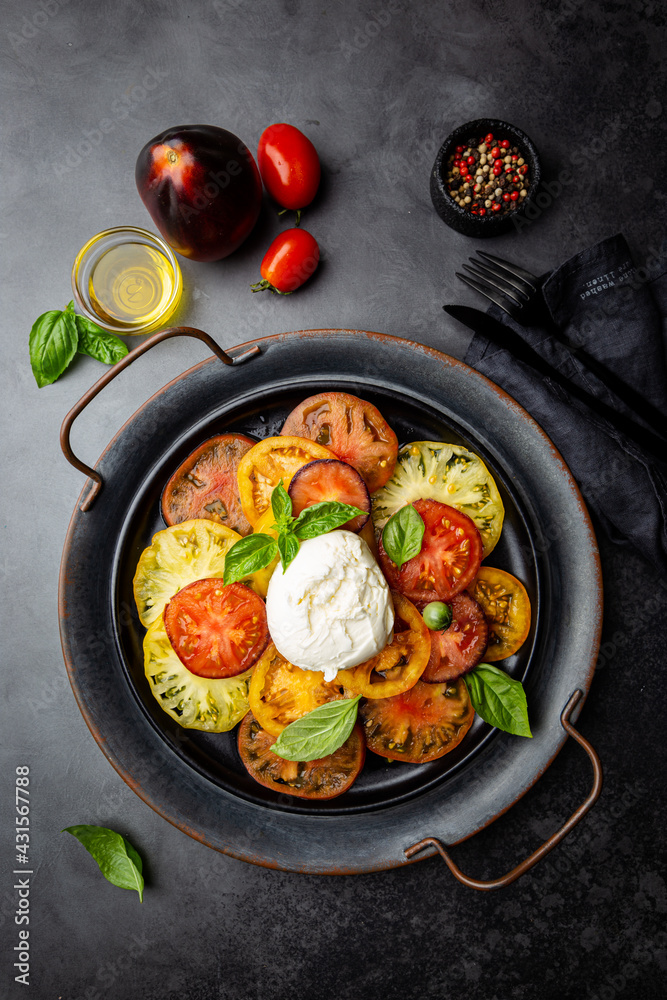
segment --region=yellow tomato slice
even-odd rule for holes
[[[255,718],[262,728],[272,736],[279,736],[285,727],[319,706],[328,702],[346,697],[342,686],[337,680],[325,683],[323,672],[302,669],[290,663],[279,652],[272,643],[254,666],[249,693],[250,708]]]
[[[523,584],[514,576],[504,571],[483,565],[469,590],[476,601],[481,605],[489,626],[488,646],[484,654],[484,661],[493,662],[506,658],[516,652],[528,636],[531,622],[531,607],[529,597]]]
[[[226,554],[234,543],[241,539],[241,535],[224,525],[205,519],[193,519],[165,529],[155,534],[149,547],[144,550],[139,560],[133,583],[134,593],[141,622],[146,628],[161,615],[167,602],[183,587],[197,580],[223,577]],[[264,598],[270,576],[267,568],[243,579]]]
[[[237,476],[241,503],[245,516],[254,528],[261,515],[270,509],[271,493],[281,479],[286,489],[297,470],[307,463],[316,459],[336,459],[336,455],[326,447],[301,437],[278,436],[265,439],[259,442],[245,454],[239,463]]]
[[[163,710],[182,727],[216,733],[230,731],[248,712],[248,687],[252,669],[228,678],[207,678],[192,673],[181,661],[173,649],[166,632],[161,614],[149,627],[144,640],[144,669],[151,691]]]
[[[407,627],[401,631],[395,631],[393,639],[380,653],[355,667],[338,671],[334,683],[344,685],[346,697],[358,695],[375,699],[386,698],[401,694],[413,687],[421,676],[429,660],[431,649],[430,632],[417,608],[406,597],[392,590],[396,619],[395,628],[403,623]]]
[[[261,570],[253,574],[253,588],[261,597],[265,599],[268,591],[268,585],[271,577],[275,569],[279,562],[279,558],[277,555],[268,566]],[[275,519],[271,506],[262,514],[253,527],[253,534],[261,533],[269,535],[274,538],[277,538],[277,532],[270,527],[275,523]]]

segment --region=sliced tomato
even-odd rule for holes
[[[399,592],[392,592],[395,612],[394,635],[392,641],[376,656],[352,668],[339,670],[333,683],[342,684],[348,697],[360,694],[370,698],[387,698],[403,692],[412,687],[422,675],[430,655],[430,632],[417,608]]]
[[[242,583],[223,585],[221,579],[204,579],[192,583],[180,590],[167,604],[164,614],[165,628],[174,651],[187,669],[199,676],[211,678],[230,677],[249,669],[267,647],[269,638],[264,601],[255,593]]]
[[[277,737],[285,727],[322,704],[346,697],[343,686],[337,679],[332,682],[325,682],[323,672],[318,670],[306,670],[289,663],[272,642],[254,667],[249,694],[250,708],[261,727],[271,735]]]
[[[373,498],[373,518],[377,530],[382,530],[388,519],[404,505],[419,499],[433,499],[457,508],[472,518],[481,534],[485,557],[489,555],[500,537],[504,516],[504,508],[495,480],[479,456],[462,446],[444,442],[414,441],[403,445],[399,451],[395,470],[390,480]]]
[[[186,668],[174,651],[164,627],[163,615],[160,615],[148,628],[143,642],[145,675],[151,691],[159,706],[181,727],[214,733],[227,732],[236,726],[249,710],[248,691],[251,669],[231,677],[219,678],[204,678],[196,675]]]
[[[474,714],[464,680],[459,680],[436,685],[419,681],[408,691],[392,698],[362,701],[359,707],[368,749],[383,757],[418,764],[437,759],[454,749],[461,741],[472,724]]]
[[[315,459],[335,459],[336,455],[329,449],[307,438],[279,436],[267,438],[258,443],[244,455],[239,464],[237,476],[240,499],[244,513],[251,525],[255,525],[262,514],[270,508],[272,492],[282,478],[284,487],[288,488],[294,474],[305,464]]]
[[[295,517],[303,510],[318,502],[337,501],[351,505],[367,512],[366,516],[359,516],[345,523],[342,527],[348,531],[359,532],[369,519],[371,507],[370,497],[365,482],[357,470],[345,462],[335,459],[324,459],[311,462],[298,469],[291,481],[288,491],[293,503],[292,512]]]
[[[438,683],[453,680],[473,669],[480,661],[487,647],[488,626],[481,606],[466,591],[454,596],[451,602],[452,622],[448,629],[440,631],[431,631],[431,656],[421,679],[427,682]]]
[[[193,518],[205,518],[223,524],[244,536],[250,533],[252,527],[242,511],[237,482],[237,470],[241,458],[255,445],[255,441],[241,434],[229,433],[210,438],[192,452],[171,477],[164,488],[161,504],[163,517],[168,526],[174,525]]]
[[[398,450],[397,436],[374,405],[353,395],[340,392],[324,392],[306,399],[290,413],[281,431],[282,435],[296,435],[308,438],[331,449],[337,457],[351,465],[361,474],[370,492],[384,485],[394,472]]]
[[[485,661],[495,662],[511,655],[517,651],[528,636],[531,622],[531,603],[525,588],[517,578],[505,571],[482,565],[471,588],[471,592],[482,608],[489,625],[488,645],[485,655]]]
[[[348,790],[362,769],[365,757],[365,744],[361,727],[357,724],[346,742],[332,754],[322,758],[306,762],[295,762],[284,760],[270,750],[277,738],[264,731],[250,711],[243,720],[239,729],[238,746],[242,762],[252,777],[260,784],[274,791],[304,798],[324,800],[334,798]]]
[[[482,542],[480,534],[471,518],[451,506],[429,499],[420,499],[411,504],[424,520],[425,528],[421,551],[398,569],[396,565],[387,554],[380,539],[379,546],[380,565],[391,587],[399,591],[420,607],[432,601],[450,602],[455,595],[465,589],[475,579],[482,557]]]
[[[167,602],[182,588],[195,581],[223,577],[226,555],[233,544],[240,540],[241,536],[230,528],[199,517],[161,530],[154,535],[151,544],[142,553],[139,559],[133,583],[134,594],[141,622],[146,627],[161,615]],[[271,573],[267,567],[251,574],[244,580],[260,594],[266,594]]]

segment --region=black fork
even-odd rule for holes
[[[481,261],[473,257],[469,258],[474,267],[462,265],[474,278],[457,272],[455,276],[494,303],[513,319],[523,325],[546,320],[548,332],[568,349],[571,353],[630,409],[667,440],[667,418],[643,396],[581,347],[569,341],[550,319],[542,296],[540,279],[523,268],[486,252],[476,251]]]

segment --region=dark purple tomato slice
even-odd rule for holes
[[[359,709],[368,749],[383,757],[417,764],[435,760],[454,749],[461,741],[472,724],[474,713],[464,680],[461,679],[436,685],[418,680],[414,686],[402,694],[386,698],[361,701]]]
[[[242,582],[223,585],[222,580],[213,578],[195,581],[181,589],[168,603],[164,612],[164,626],[173,649],[186,668],[200,677],[221,678],[234,676],[247,670],[259,659],[269,642],[269,635],[264,601]]]
[[[452,611],[452,624],[444,631],[430,631],[431,641],[431,654],[421,680],[432,683],[440,683],[453,680],[472,670],[480,661],[486,649],[488,638],[488,625],[482,607],[465,591],[455,596],[449,603]]]
[[[277,737],[271,735],[262,729],[250,711],[241,723],[238,736],[238,748],[243,763],[251,776],[260,784],[274,791],[304,798],[326,800],[342,794],[349,789],[362,769],[365,757],[365,743],[361,727],[356,724],[348,740],[333,753],[320,759],[304,762],[287,761],[271,751]]]
[[[364,480],[357,470],[345,462],[333,459],[323,459],[310,462],[298,469],[292,479],[288,491],[293,503],[292,513],[295,517],[306,508],[320,502],[337,501],[352,505],[367,512],[365,517],[359,516],[345,523],[342,528],[358,533],[368,521],[371,508],[370,496]]]
[[[225,525],[244,536],[253,530],[241,508],[237,480],[237,469],[242,458],[257,442],[241,434],[229,433],[210,438],[189,455],[168,481],[162,494],[162,514],[167,525],[171,526],[193,518],[209,519]]]

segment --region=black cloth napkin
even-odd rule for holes
[[[641,423],[640,419],[548,332],[551,321],[572,341],[605,365],[667,415],[667,382],[663,329],[667,320],[667,240],[659,250],[651,250],[643,268],[635,268],[625,237],[617,235],[579,253],[545,277],[542,289],[546,308],[544,325],[523,327],[494,305],[488,312],[523,336],[537,352],[579,386]],[[667,477],[664,470],[638,447],[560,387],[476,333],[464,360],[502,387],[533,416],[563,455],[597,524],[614,542],[634,548],[667,576]]]

